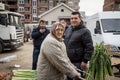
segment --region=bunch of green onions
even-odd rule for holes
[[[13,75],[12,80],[37,80],[37,71],[35,70],[29,70],[23,69],[19,69],[17,70],[13,70]]]

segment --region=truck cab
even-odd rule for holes
[[[15,12],[12,12],[4,10],[0,10],[0,52],[1,52],[6,49],[14,49],[19,47],[24,44],[22,43],[24,42],[23,39],[24,34],[23,33],[23,26],[21,22],[21,17],[24,16],[20,14]]]

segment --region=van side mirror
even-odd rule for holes
[[[99,33],[98,32],[97,28],[95,28],[94,31],[95,34]]]
[[[95,34],[101,34],[101,30],[97,28],[95,28],[94,31]]]
[[[97,34],[101,34],[101,30],[99,21],[96,21],[96,28],[94,29],[94,33]]]

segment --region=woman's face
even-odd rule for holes
[[[60,25],[58,25],[55,30],[55,34],[56,38],[61,39],[63,36],[64,32],[64,28]]]

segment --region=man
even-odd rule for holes
[[[46,29],[45,22],[44,20],[40,20],[38,27],[34,29],[33,30],[31,35],[33,39],[34,48],[33,53],[33,58],[32,69],[35,70],[36,70],[37,66],[38,58],[40,51],[41,44],[47,35],[48,35],[49,31],[49,30]]]
[[[63,17],[61,20],[60,18],[60,22],[65,28],[65,32],[69,27],[65,19]],[[65,33],[63,36],[64,39],[65,35]]]
[[[63,17],[61,20],[60,18],[60,23],[63,24],[64,28],[65,26],[65,32],[66,30],[69,26],[68,26],[66,21]]]
[[[67,50],[67,52],[68,56],[73,64],[78,68],[83,70],[87,68],[87,63],[90,59],[93,51],[94,50],[93,45],[93,44],[90,31],[84,26],[81,16],[79,12],[73,12],[71,15],[70,21],[71,23],[71,27],[67,29],[67,31],[65,33],[65,37],[64,37]],[[69,78],[68,78],[68,80],[73,80]],[[76,79],[74,80],[78,80],[80,79]]]

